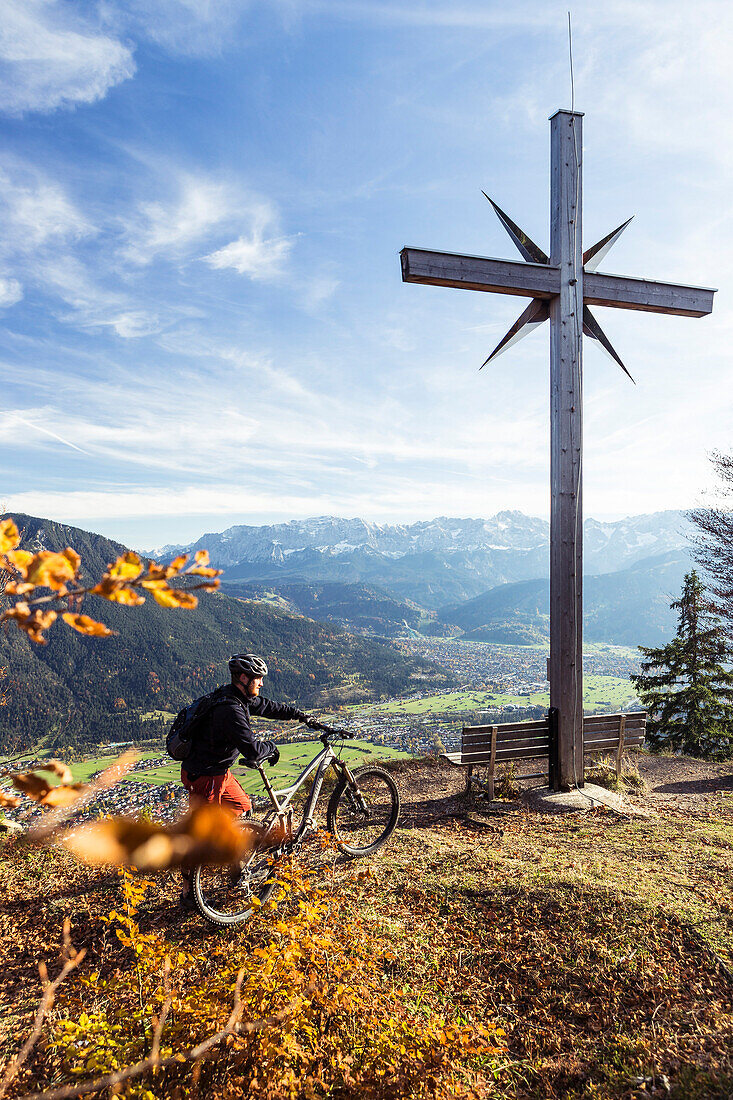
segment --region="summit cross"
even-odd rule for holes
[[[583,253],[582,242],[582,112],[559,110],[551,118],[551,211],[550,256],[546,255],[493,201],[489,200],[525,262],[518,262],[409,248],[401,250],[402,281],[528,297],[533,299],[488,358],[484,366],[548,318],[550,327],[551,473],[550,572],[550,705],[557,717],[557,758],[553,781],[557,790],[583,784],[582,566],[582,333],[593,339],[631,377],[589,308],[596,305],[701,318],[712,311],[715,290],[606,274],[595,270],[627,225],[627,221]]]

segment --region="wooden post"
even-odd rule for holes
[[[549,756],[548,765],[548,786],[555,790],[558,789],[557,779],[558,769],[558,713],[556,708],[550,707],[548,713]]]
[[[489,800],[494,801],[494,792],[495,770],[497,737],[498,727],[494,724],[491,729],[490,761],[488,786]]]
[[[550,264],[560,271],[560,292],[550,303],[551,343],[551,464],[550,585],[550,705],[558,710],[558,763],[554,789],[566,789],[583,784],[582,589],[582,343],[583,319],[582,210],[582,113],[559,110],[551,119],[551,245]]]
[[[621,767],[622,755],[624,746],[625,726],[626,714],[621,714],[619,718],[619,742],[617,751],[616,768],[616,773],[617,779],[621,779]]]

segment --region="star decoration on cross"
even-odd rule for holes
[[[549,319],[549,303],[547,299],[534,298],[483,363],[480,369]],[[540,264],[550,264],[549,256],[521,229],[510,218],[486,192],[481,192],[493,208],[502,224],[525,261]],[[596,340],[602,349],[627,375],[634,382],[633,378],[603,331],[600,325],[588,306],[583,305],[583,333],[592,339]],[[583,253],[583,268],[586,272],[595,270],[633,219],[634,215]]]

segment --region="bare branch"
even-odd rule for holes
[[[192,1049],[163,1058],[159,1056],[160,1040],[165,1020],[168,1014],[173,995],[168,996],[161,1012],[161,1016],[155,1029],[151,1056],[122,1070],[97,1078],[81,1081],[54,1090],[25,1094],[18,1100],[62,1100],[96,1092],[119,1085],[126,1081],[143,1075],[151,1070],[189,1063],[197,1063],[211,1049],[231,1036],[254,1033],[267,1027],[279,1024],[287,1016],[288,1008],[261,1020],[240,1022],[243,1009],[241,989],[245,972],[243,967],[238,973],[235,986],[233,1008],[225,1027]]]
[[[76,952],[69,941],[69,923],[67,918],[64,923],[64,949],[65,963],[54,981],[49,981],[46,966],[42,961],[39,965],[39,972],[43,989],[43,993],[31,1032],[23,1046],[7,1068],[0,1084],[0,1100],[5,1094],[39,1040],[45,1020],[53,1005],[57,989],[73,970],[79,966],[86,954],[86,948]]]

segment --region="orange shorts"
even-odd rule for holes
[[[182,767],[181,774],[181,779],[184,786],[189,793],[189,802],[192,803],[197,799],[208,802],[217,803],[227,808],[237,817],[252,810],[251,801],[239,782],[229,770],[224,775],[200,776],[191,783],[186,772]]]

